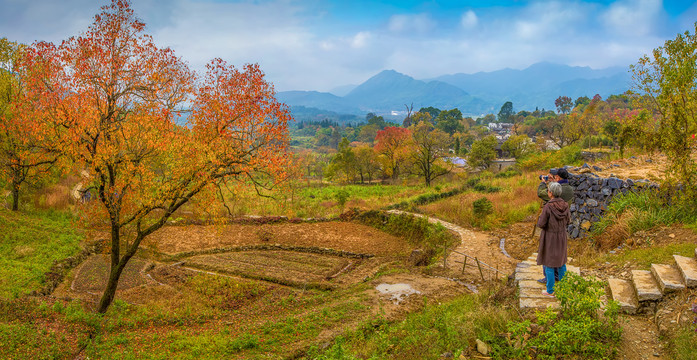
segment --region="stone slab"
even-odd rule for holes
[[[639,306],[634,289],[631,282],[626,280],[614,278],[609,278],[608,282],[612,299],[619,303],[621,310],[629,314],[635,314]]]
[[[549,307],[555,308],[559,308],[559,303],[557,299],[553,297],[535,298],[521,297],[519,300],[520,309],[541,309]]]
[[[538,289],[541,291],[546,289],[546,285],[538,282],[535,280],[521,280],[518,284],[519,288],[529,288]]]
[[[540,288],[526,287],[521,287],[519,290],[519,297],[524,298],[549,298],[549,296],[541,294],[545,289],[544,287]]]
[[[570,265],[567,264],[567,272],[571,272],[579,276],[581,276],[580,269],[579,267]]]
[[[685,286],[682,282],[682,277],[678,269],[672,266],[664,264],[651,264],[651,271],[656,279],[661,290],[665,294],[671,292],[685,289]]]
[[[638,301],[660,300],[662,298],[662,294],[657,282],[654,277],[651,271],[643,270],[631,270],[632,279],[637,295]]]
[[[674,255],[674,258],[682,276],[683,281],[686,286],[692,288],[697,287],[697,261],[693,258],[686,257],[678,255]]]
[[[543,276],[541,271],[537,272],[529,272],[525,271],[527,272],[516,272],[515,275],[515,281],[518,282],[524,280],[536,280],[542,278]]]

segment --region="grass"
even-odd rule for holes
[[[73,217],[66,212],[50,211],[36,211],[28,213],[12,212],[0,207],[0,298],[15,298],[40,288],[44,279],[44,273],[49,270],[54,261],[66,258],[79,252],[84,235],[73,227]]]
[[[695,350],[697,343],[697,332],[694,325],[680,329],[678,332],[671,340],[672,351],[675,360],[697,360],[697,353]]]
[[[623,265],[628,262],[643,269],[648,270],[652,263],[663,264],[669,264],[674,263],[673,254],[689,257],[694,257],[695,243],[691,242],[685,242],[687,243],[671,244],[660,246],[651,246],[650,248],[628,249],[616,254],[604,254],[595,260],[600,263],[606,262]]]
[[[488,293],[480,295],[464,295],[453,300],[442,303],[427,303],[422,311],[408,315],[404,321],[393,323],[379,317],[365,322],[361,327],[338,338],[330,348],[324,350],[314,347],[308,353],[308,358],[317,359],[434,359],[449,351],[456,358],[465,351],[475,339],[487,336],[494,336],[505,331],[506,325],[515,315],[514,311],[488,301]]]
[[[534,173],[526,173],[509,177],[486,177],[480,181],[488,187],[499,188],[503,190],[496,192],[483,192],[469,191],[459,195],[426,205],[419,208],[422,212],[465,227],[472,227],[487,230],[497,227],[504,227],[523,220],[529,216],[536,214],[540,206],[540,201],[536,194],[537,179]],[[482,197],[487,199],[493,204],[493,213],[483,216],[478,216],[475,212],[473,204]]]

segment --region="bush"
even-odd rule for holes
[[[477,200],[473,202],[472,207],[473,205],[473,211],[475,216],[483,217],[493,213],[493,204],[490,200],[485,197],[482,197]]]
[[[426,252],[434,255],[431,260],[442,255],[444,246],[449,247],[459,242],[458,238],[441,225],[430,223],[426,218],[416,217],[408,214],[394,215],[379,211],[370,211],[360,212],[356,211],[348,216],[344,216],[342,220],[355,220],[363,224],[374,227],[395,236],[405,238],[411,245],[423,248]]]

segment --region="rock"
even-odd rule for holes
[[[582,229],[586,230],[590,229],[591,225],[591,222],[589,221],[585,221],[580,225]]]
[[[675,238],[675,234],[672,234],[672,233],[668,235],[668,237],[673,238]]]
[[[479,339],[476,339],[476,341],[477,351],[483,355],[486,356],[488,355],[490,350],[488,344],[487,344]]]
[[[414,266],[423,266],[428,265],[428,257],[425,251],[421,249],[416,249],[412,251],[408,260],[409,265]]]
[[[598,203],[597,201],[593,199],[590,199],[586,202],[587,206],[595,207],[599,204]]]
[[[442,356],[440,357],[445,358],[453,358],[454,356],[452,352],[446,352],[440,355]]]

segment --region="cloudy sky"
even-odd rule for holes
[[[235,65],[258,62],[278,90],[310,90],[327,91],[342,85],[361,83],[382,70],[392,69],[420,79],[455,73],[471,73],[507,68],[522,69],[541,61],[596,68],[627,66],[680,32],[693,31],[697,15],[697,5],[693,1],[661,0],[504,1],[500,0],[388,0],[382,1],[348,0],[132,0],[132,6],[158,45],[171,47],[195,69],[201,69],[211,58],[220,57]],[[84,31],[107,0],[0,0],[0,36],[26,43],[42,40],[56,42]]]

